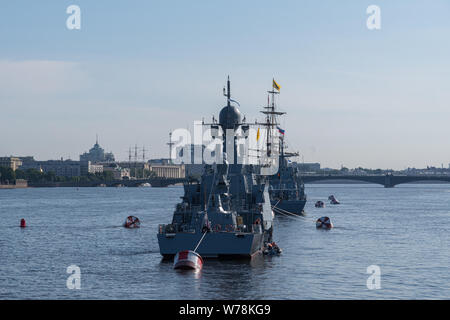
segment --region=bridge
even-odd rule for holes
[[[369,183],[373,183],[382,185],[386,188],[391,188],[397,185],[406,183],[421,182],[437,182],[437,181],[450,183],[450,175],[396,175],[388,174],[386,175],[303,175],[302,178],[303,182],[306,183],[317,181],[338,180],[361,181]]]
[[[390,174],[386,175],[318,175],[303,175],[302,179],[304,183],[335,180],[346,181],[362,181],[368,183],[373,183],[382,185],[388,189],[400,184],[418,182],[446,182],[450,183],[450,175],[394,175]],[[136,187],[141,186],[147,183],[154,187],[165,187],[189,181],[187,178],[150,178],[148,179],[99,181],[79,182],[29,182],[28,187],[97,187],[99,186],[114,187],[122,186],[127,187]]]
[[[147,179],[136,179],[122,180],[100,181],[76,182],[29,182],[28,185],[30,187],[97,187],[101,186],[112,187],[117,187],[121,186],[128,187],[138,187],[148,183],[153,187],[165,187],[176,184],[183,183],[188,180],[185,178],[151,178]]]
[[[188,180],[185,178],[148,178],[150,179],[120,180],[114,180],[109,183],[103,183],[107,186],[113,186],[122,185],[128,187],[136,187],[141,186],[147,183],[148,183],[153,187],[166,187],[170,185],[173,185],[186,182]]]

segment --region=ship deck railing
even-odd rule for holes
[[[215,228],[213,227],[210,232],[221,233],[234,233],[245,234],[258,233],[262,233],[262,224],[253,224],[251,228],[247,228],[247,225],[242,225],[235,228]],[[181,229],[181,230],[177,228],[171,224],[159,224],[158,228],[159,234],[164,234],[187,233],[196,233],[196,229]],[[169,225],[172,228],[168,228]]]

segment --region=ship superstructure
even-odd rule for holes
[[[249,125],[243,122],[239,109],[231,103],[230,82],[228,78],[227,89],[224,93],[227,98],[227,105],[220,111],[218,124],[215,120],[210,124],[203,124],[211,129],[213,138],[222,138],[222,159],[212,164],[204,165],[203,172],[200,179],[187,182],[184,186],[184,194],[181,202],[177,204],[171,223],[159,226],[158,239],[161,255],[168,258],[172,257],[179,252],[185,250],[194,250],[204,258],[229,256],[250,257],[256,253],[261,252],[267,243],[272,242],[273,222],[273,215],[269,193],[269,186],[267,178],[260,175],[259,167],[254,165],[238,163],[237,159],[238,155],[237,139],[238,135],[248,140]],[[227,132],[233,132],[231,138]]]

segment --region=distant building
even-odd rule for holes
[[[0,166],[5,167],[11,168],[14,171],[19,168],[22,164],[22,162],[20,158],[14,157],[0,157]]]
[[[168,178],[185,178],[185,166],[183,165],[163,165],[151,164],[150,167],[150,171],[155,173],[157,177]]]
[[[86,175],[89,173],[93,174],[98,173],[102,173],[104,170],[104,166],[101,164],[95,164],[90,161],[80,161],[80,171],[81,175]]]
[[[297,163],[296,165],[300,172],[315,172],[320,171],[321,167],[320,163]]]
[[[151,166],[152,164],[159,165],[168,165],[172,163],[172,160],[167,158],[160,158],[158,159],[152,159],[148,160],[148,162]]]
[[[145,170],[149,171],[150,169],[150,165],[148,162],[144,162],[140,161],[141,162],[135,161],[137,162],[129,161],[124,161],[122,162],[116,162],[117,165],[122,168],[136,169],[141,170]]]
[[[115,160],[114,155],[111,153],[105,153],[104,149],[100,147],[98,143],[98,139],[97,138],[96,142],[92,148],[87,152],[83,153],[80,157],[80,161],[91,161],[92,163],[105,162],[114,162]]]
[[[159,159],[152,159],[148,160],[147,164],[148,166],[148,170],[155,173],[157,177],[170,178],[183,178],[186,176],[186,172],[185,165],[181,164],[173,164],[171,159],[165,158],[161,158]]]
[[[42,169],[39,163],[39,161],[36,161],[33,156],[27,156],[25,157],[18,157],[21,159],[22,163],[21,167],[20,165],[20,170],[27,171],[25,170],[31,169],[35,169],[40,171]]]
[[[38,161],[33,158],[35,157],[20,157],[22,163],[19,169],[24,171],[29,169],[33,169],[38,170],[42,172],[54,172],[56,176],[70,177],[74,177],[86,175],[90,173],[94,174],[103,172],[103,165],[99,164],[95,164],[89,161],[62,160],[64,159],[62,157],[61,160],[54,160]]]
[[[116,180],[130,179],[131,178],[130,169],[128,168],[123,168],[119,166],[116,164],[111,164],[107,165],[104,165],[103,170],[103,172],[108,172],[108,171],[113,173],[113,178]]]
[[[79,161],[68,160],[64,160],[59,160],[37,161],[40,167],[43,172],[54,172],[56,176],[71,177],[76,177],[81,176],[81,166]]]

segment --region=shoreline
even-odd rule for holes
[[[82,183],[60,182],[56,182],[52,183],[44,183],[28,184],[27,186],[21,185],[0,185],[0,189],[14,189],[37,188],[122,188],[126,187],[137,188],[144,186],[136,186],[114,185],[110,185],[110,186],[102,184],[98,185],[92,185],[92,183]],[[334,180],[327,181],[314,181],[305,183],[305,185],[322,185],[345,184],[365,184],[363,185],[373,184],[373,183],[362,181],[335,180]],[[409,183],[403,183],[407,185],[410,184],[448,184],[448,182],[440,181],[416,181]],[[182,184],[173,184],[169,186],[182,186]],[[151,186],[151,188],[159,188],[162,186]]]

